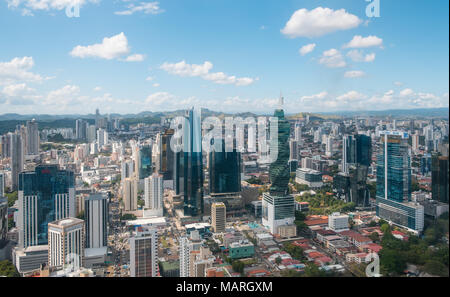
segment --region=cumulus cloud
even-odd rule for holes
[[[161,13],[165,11],[161,9],[159,5],[159,2],[141,2],[138,4],[131,3],[127,5],[125,10],[115,12],[116,15],[131,15],[137,12],[141,12],[145,14],[153,14],[153,15]]]
[[[144,61],[145,57],[145,55],[139,54],[135,54],[128,56],[125,60],[125,61],[130,62],[140,62]]]
[[[408,89],[405,89],[400,92],[400,96],[404,97],[409,96],[415,93],[414,92],[412,89],[406,88]]]
[[[366,74],[362,71],[355,70],[353,71],[348,71],[344,73],[344,77],[349,78],[358,78],[366,76],[364,75]]]
[[[184,77],[200,77],[206,80],[211,81],[217,84],[225,84],[223,85],[233,84],[237,86],[247,86],[255,82],[257,79],[246,77],[239,78],[235,76],[229,76],[222,72],[211,73],[210,71],[213,67],[213,64],[211,62],[207,61],[200,65],[194,64],[189,64],[183,61],[176,63],[167,63],[162,64],[160,68],[170,74],[179,76]]]
[[[294,13],[281,31],[281,33],[291,38],[302,37],[309,37],[309,38],[321,36],[341,30],[346,30],[358,27],[363,22],[357,16],[349,13],[344,9],[335,10],[328,8],[318,7],[310,11],[306,9],[300,9],[295,12]]]
[[[70,53],[71,57],[86,58],[92,57],[110,60],[119,58],[128,55],[130,51],[130,46],[129,46],[127,38],[123,32],[111,37],[105,37],[101,43],[85,46],[77,45]],[[140,57],[142,55],[132,55],[127,58],[135,59]]]
[[[376,36],[371,36],[363,37],[359,35],[357,35],[353,37],[353,38],[348,44],[344,45],[344,48],[364,48],[373,47],[377,46],[382,47],[383,43],[382,39]]]
[[[319,63],[325,65],[326,67],[333,68],[337,68],[346,67],[346,62],[340,51],[339,51],[335,49],[331,49],[327,51],[324,51],[320,59],[319,58]]]
[[[309,44],[302,47],[301,48],[299,51],[299,53],[303,56],[307,54],[312,52],[315,49],[316,45],[315,43],[311,43],[313,44]]]
[[[345,55],[355,62],[372,62],[375,60],[376,56],[376,54],[375,53],[365,54],[364,53],[362,50],[351,50]]]
[[[75,5],[79,5],[80,8],[89,3],[94,3],[96,4],[100,2],[100,0],[7,0],[8,8],[13,9],[21,9],[23,16],[33,16],[32,11],[49,11],[53,10],[58,11],[64,10],[68,7],[72,7]]]
[[[0,62],[0,85],[6,85],[11,84],[18,81],[39,82],[50,78],[44,78],[40,75],[34,73],[30,71],[34,65],[34,61],[32,57],[17,57],[8,62]]]

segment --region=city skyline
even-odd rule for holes
[[[1,32],[5,39],[0,57],[0,113],[45,114],[84,113],[99,107],[106,113],[137,113],[141,111],[163,111],[180,110],[194,105],[223,112],[238,112],[244,106],[258,113],[269,113],[276,106],[279,90],[284,92],[286,113],[320,112],[448,107],[448,44],[442,42],[448,35],[448,3],[444,1],[409,5],[405,2],[380,1],[380,18],[369,18],[366,14],[367,1],[285,1],[281,3],[248,1],[232,7],[224,1],[180,3],[176,1],[144,2],[132,1],[81,1],[80,18],[67,18],[64,2],[52,1],[43,2],[6,0],[0,2],[2,28]],[[320,27],[321,20],[329,25]]]

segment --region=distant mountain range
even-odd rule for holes
[[[449,107],[445,108],[413,109],[393,110],[371,111],[349,111],[327,112],[288,114],[286,115],[290,118],[303,118],[308,114],[315,117],[326,119],[334,119],[342,117],[367,116],[384,117],[428,117],[449,118]],[[28,115],[23,115],[12,113],[0,115],[0,121],[25,121],[35,119],[38,121],[52,121],[66,119],[95,119],[95,114],[79,115],[81,114],[55,115],[40,114]],[[147,111],[136,114],[123,114],[123,115],[115,113],[108,115],[112,118],[132,119],[170,117],[176,116],[184,114],[184,110],[177,110],[179,111],[165,112],[153,112]],[[258,115],[250,112],[242,113],[229,113],[217,112],[202,108],[203,116],[216,116],[221,117],[229,115],[244,117],[254,117]]]

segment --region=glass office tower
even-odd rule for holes
[[[36,167],[34,171],[19,173],[19,220],[18,224],[19,234],[19,244],[24,247],[39,245],[44,245],[48,243],[48,223],[70,217],[75,217],[75,180],[73,171],[59,170],[58,165],[41,165]]]
[[[145,145],[140,149],[139,156],[140,160],[139,177],[140,179],[144,179],[148,177],[153,173],[152,162],[152,147],[149,145]]]
[[[275,111],[274,117],[278,118],[278,135],[277,139],[271,139],[270,147],[272,151],[276,151],[275,146],[278,146],[278,157],[275,162],[270,164],[269,172],[271,185],[268,193],[263,193],[262,210],[262,224],[269,229],[272,234],[280,234],[280,227],[285,226],[292,226],[295,219],[295,206],[294,197],[288,194],[288,185],[290,177],[290,169],[288,164],[290,153],[289,141],[290,131],[290,124],[285,118],[282,107]],[[281,107],[284,99],[280,98],[280,103]]]
[[[241,153],[234,148],[232,152],[226,152],[225,147],[225,143],[222,139],[222,151],[218,152],[212,151],[209,155],[210,166],[209,169],[209,189],[210,193],[219,194],[241,192]]]
[[[183,207],[185,216],[197,216],[203,214],[203,174],[202,151],[201,108],[199,111],[193,108],[186,111],[185,119],[183,125],[183,150],[179,152],[175,153],[174,169],[176,194],[182,196],[184,200]]]
[[[432,200],[438,201],[449,204],[449,161],[448,156],[440,156],[437,154],[433,154],[432,159],[432,166],[431,164],[432,172]]]
[[[410,158],[408,144],[409,134],[405,133],[393,131],[386,131],[381,133],[381,149],[377,157],[377,193],[376,210],[377,216],[400,226],[408,228],[419,233],[423,230],[424,220],[424,211],[423,206],[417,203],[411,202],[411,177]]]

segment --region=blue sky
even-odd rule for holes
[[[288,113],[307,111],[375,110],[397,108],[448,107],[449,71],[449,2],[442,0],[428,1],[380,0],[380,18],[369,18],[366,14],[367,1],[361,0],[162,0],[158,2],[141,0],[0,0],[0,114],[14,112],[25,114],[36,113],[59,114],[92,113],[98,106],[102,113],[135,113],[146,110],[151,111],[173,110],[195,105],[221,111],[237,111],[270,112],[276,105],[281,91],[285,99],[285,107]],[[78,1],[80,5],[80,18],[68,18],[65,12],[67,4]]]

